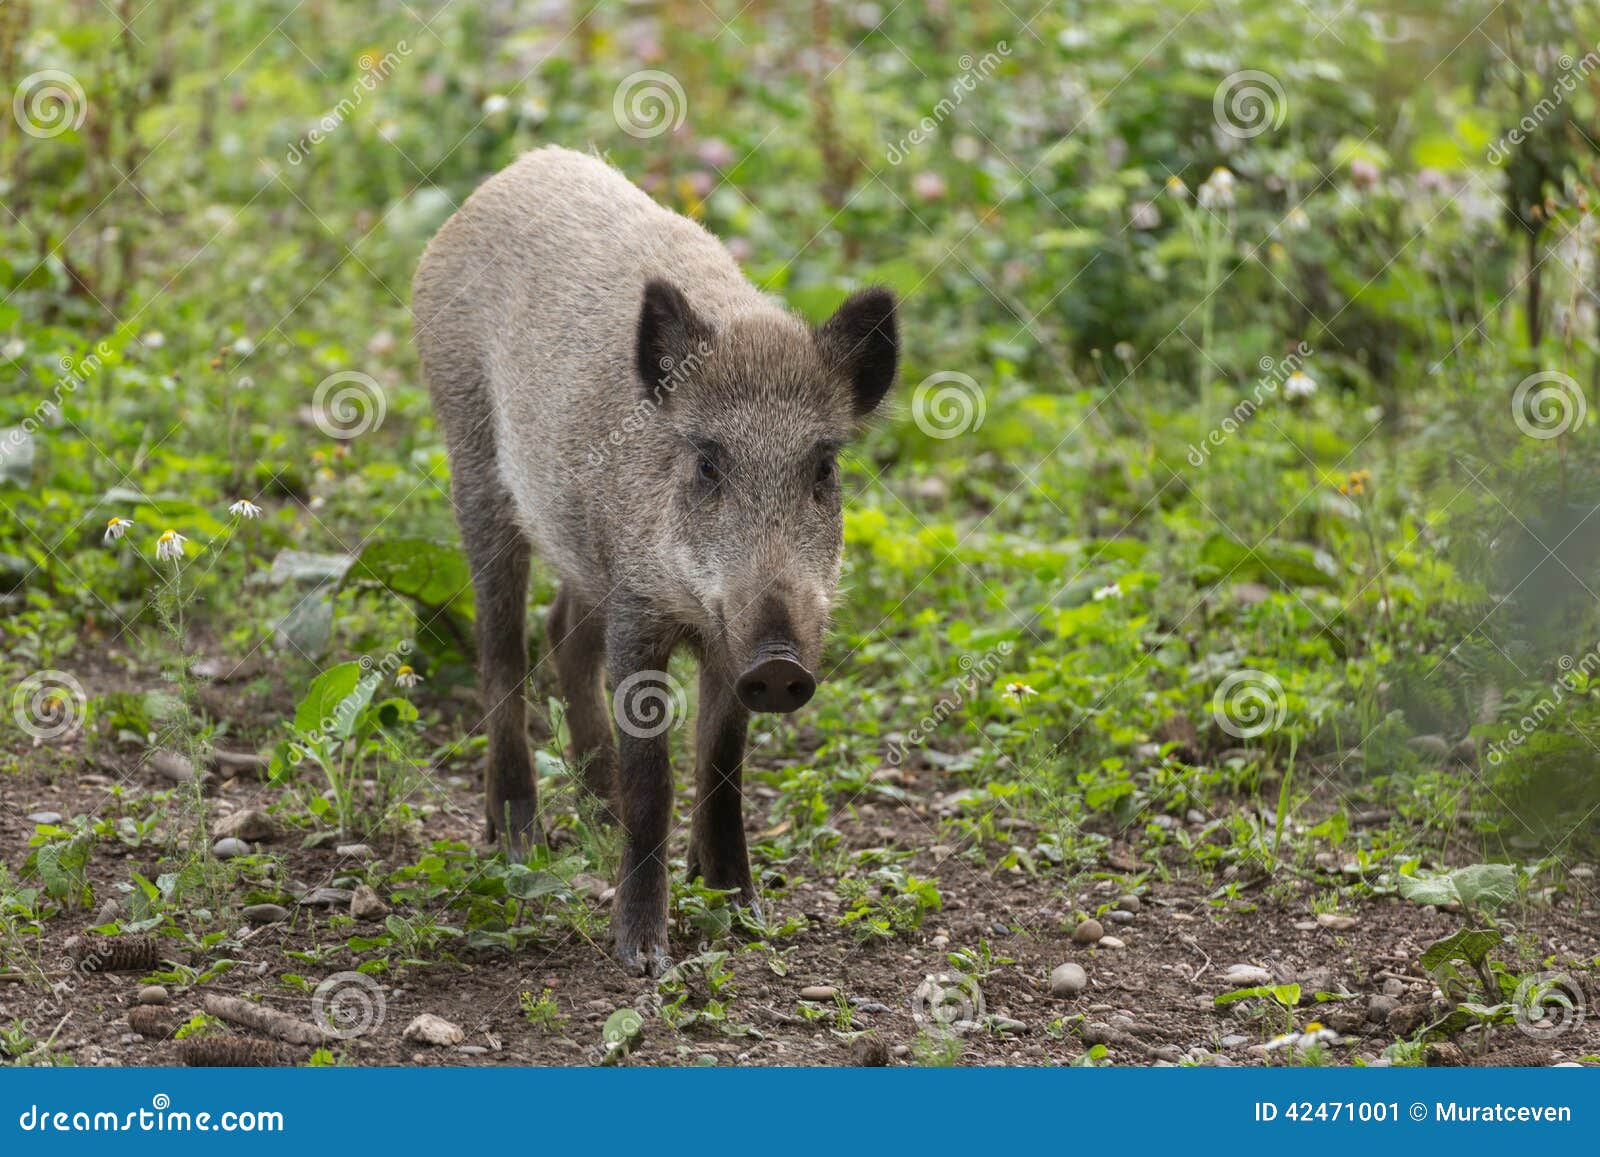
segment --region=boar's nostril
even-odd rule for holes
[[[756,662],[738,678],[735,689],[739,700],[750,712],[785,713],[794,711],[806,704],[815,692],[815,678],[791,655],[764,649],[757,657]]]

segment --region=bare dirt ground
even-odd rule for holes
[[[382,1015],[362,1036],[330,1043],[338,1060],[361,1065],[592,1064],[602,1060],[602,1023],[623,1005],[642,1011],[645,1034],[624,1064],[836,1065],[928,1062],[925,977],[954,973],[949,951],[987,943],[992,959],[961,995],[975,1024],[943,1060],[982,1065],[1067,1064],[1100,1043],[1109,1064],[1282,1064],[1287,1052],[1264,1048],[1286,1025],[1253,1001],[1218,1009],[1213,998],[1239,985],[1223,979],[1229,967],[1246,963],[1304,990],[1294,1026],[1317,1020],[1339,1033],[1325,1063],[1377,1062],[1387,1046],[1438,1014],[1433,981],[1416,963],[1424,946],[1461,926],[1461,917],[1387,897],[1339,892],[1338,913],[1319,921],[1312,905],[1350,881],[1338,868],[1204,879],[1187,853],[1142,825],[1114,836],[1097,862],[1073,876],[1046,865],[1040,873],[989,870],[1004,848],[986,857],[935,842],[937,802],[953,788],[941,772],[927,768],[897,772],[905,804],[856,803],[835,818],[848,847],[914,850],[910,872],[937,882],[943,906],[903,939],[864,947],[836,922],[844,909],[839,880],[798,861],[764,874],[769,917],[805,916],[808,930],[784,942],[785,975],[775,974],[761,953],[729,953],[734,988],[724,1024],[750,1030],[674,1029],[656,1017],[661,1000],[655,982],[625,975],[604,951],[604,892],[582,900],[600,910],[590,929],[512,951],[450,948],[447,958],[378,976]],[[252,927],[235,908],[202,929],[229,933],[203,954],[171,942],[171,960],[199,969],[225,956],[234,967],[199,984],[168,983],[165,1013],[181,1024],[211,993],[248,997],[305,1020],[310,988],[283,981],[292,972],[312,984],[363,959],[343,946],[348,936],[381,932],[380,923],[352,920],[345,907],[290,903],[288,921]],[[127,1018],[138,1002],[141,976],[75,972],[55,999],[37,981],[0,984],[0,1024],[24,1018],[53,1056],[82,1065],[178,1064],[179,1043],[136,1033]],[[171,790],[141,759],[45,747],[19,750],[23,772],[0,777],[0,844],[13,875],[22,870],[36,813],[102,815],[116,795]],[[1593,963],[1600,955],[1600,922],[1591,878],[1577,878],[1515,914],[1502,955],[1511,966],[1569,968],[1595,1008]],[[68,937],[85,934],[133,871],[154,879],[158,851],[102,840],[89,867],[96,907],[60,912],[28,950],[34,963],[62,976]],[[1592,1015],[1575,1029],[1541,1040],[1509,1026],[1426,1053],[1426,1062],[1541,1066],[1600,1052],[1600,1020]],[[376,844],[372,861],[356,864],[329,845],[303,850],[293,838],[269,845],[289,894],[373,880],[421,855],[420,843]],[[479,840],[479,786],[469,767],[448,782],[449,803],[426,818],[426,840]],[[208,785],[213,815],[271,803],[272,791],[248,776]],[[461,1027],[461,1043],[439,1047],[401,1039],[406,1026],[427,1012]],[[1077,914],[1120,905],[1098,945],[1073,942]],[[550,990],[561,1022],[535,1027],[519,1009],[520,995]],[[1067,960],[1083,965],[1089,986],[1074,997],[1051,995],[1051,972]],[[1226,826],[1204,815],[1161,819],[1198,840],[1226,839]],[[679,927],[672,952],[680,960],[706,947]],[[304,1062],[312,1050],[280,1043],[281,1063]],[[800,992],[815,985],[837,990],[838,997],[804,1000]],[[1004,836],[1018,840],[1030,825],[1012,819]],[[746,824],[756,839],[762,809],[751,806]],[[1315,992],[1345,997],[1313,1004]]]

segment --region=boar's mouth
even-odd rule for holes
[[[758,713],[790,713],[802,707],[811,699],[816,687],[815,676],[801,663],[798,651],[792,643],[774,640],[758,647],[749,664],[736,680],[735,691],[740,703],[748,710]]]

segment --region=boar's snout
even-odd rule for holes
[[[735,690],[740,703],[750,711],[758,713],[790,713],[805,705],[813,696],[816,685],[815,677],[801,664],[797,651],[787,643],[772,643],[759,648],[750,665],[737,679]]]

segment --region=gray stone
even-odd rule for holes
[[[60,813],[51,811],[38,811],[25,816],[28,821],[35,824],[59,824],[63,817]]]
[[[1101,940],[1105,934],[1103,928],[1098,920],[1090,918],[1083,921],[1074,929],[1072,937],[1075,942],[1082,944],[1092,944]]]
[[[247,923],[259,926],[287,921],[290,914],[288,910],[276,904],[268,903],[247,906],[243,909],[242,914]]]
[[[1142,909],[1142,902],[1139,896],[1132,894],[1127,894],[1118,898],[1117,903],[1118,909],[1133,913],[1139,913]]]
[[[166,1005],[170,999],[167,989],[159,985],[149,985],[140,989],[137,995],[138,1003],[142,1005]]]
[[[1050,978],[1050,989],[1052,994],[1059,997],[1075,996],[1087,987],[1088,979],[1085,969],[1076,963],[1066,962],[1054,969]]]
[[[821,985],[804,986],[800,991],[800,998],[804,1000],[817,1001],[831,1001],[837,996],[838,990],[835,986]]]
[[[228,859],[251,854],[251,847],[242,840],[230,837],[217,840],[212,846],[212,854],[219,859]]]
[[[351,915],[358,919],[381,919],[389,914],[390,908],[369,885],[361,884],[354,889],[351,895],[350,906]]]
[[[1255,987],[1272,984],[1274,977],[1266,969],[1243,963],[1238,963],[1228,967],[1222,976],[1223,982],[1235,988]]]
[[[403,1040],[448,1047],[461,1044],[464,1039],[464,1032],[460,1027],[436,1015],[424,1013],[415,1018],[406,1028],[403,1033]]]

